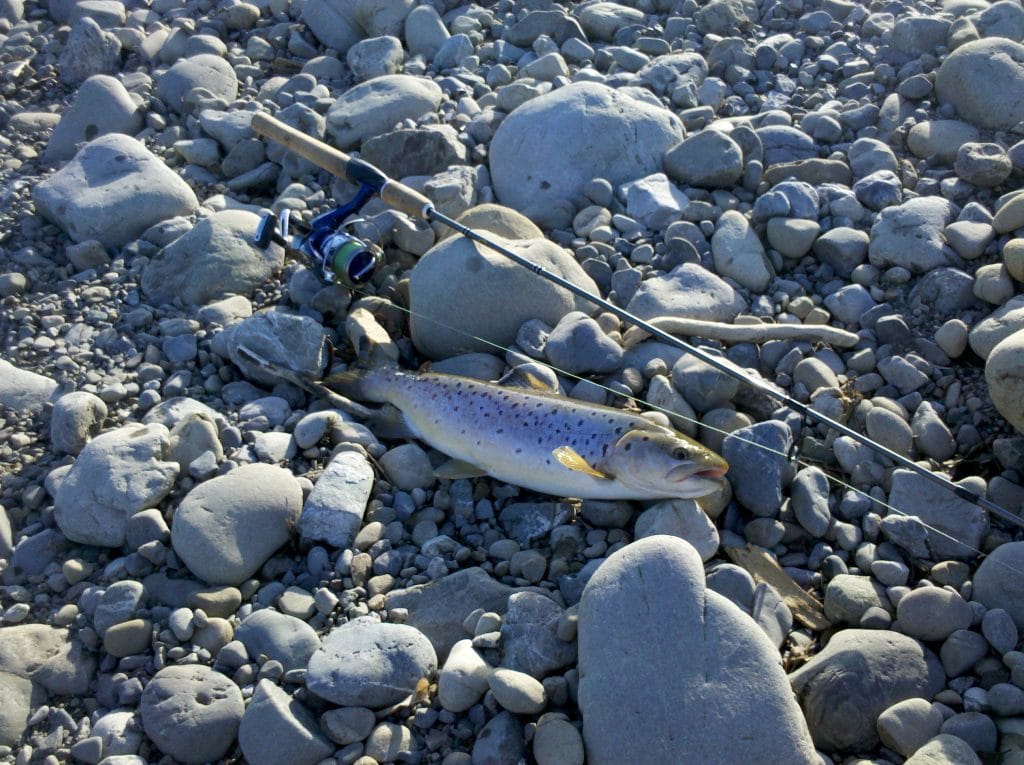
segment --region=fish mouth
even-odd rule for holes
[[[716,480],[724,478],[728,469],[728,465],[721,465],[703,466],[691,464],[677,466],[667,473],[666,479],[675,483],[680,483],[693,478],[701,479]]]
[[[716,467],[703,468],[692,473],[692,477],[711,479],[719,479],[724,478],[727,472],[728,468],[727,466],[714,466]]]

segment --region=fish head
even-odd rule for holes
[[[728,464],[722,457],[693,439],[670,429],[638,429],[627,432],[612,446],[601,465],[619,482],[631,487],[648,490],[654,496],[689,498],[699,497],[712,493],[722,485]]]

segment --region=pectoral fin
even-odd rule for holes
[[[451,459],[444,463],[435,469],[434,473],[437,478],[454,480],[461,479],[475,478],[487,475],[486,471],[479,467],[463,460]]]
[[[558,462],[568,469],[604,479],[610,479],[610,476],[592,467],[585,459],[569,446],[560,446],[553,450],[552,454]]]

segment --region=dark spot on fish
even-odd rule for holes
[[[515,453],[518,454],[522,453],[522,449],[521,447],[517,447],[515,450]]]
[[[626,452],[630,451],[633,445],[633,443],[627,443],[624,447],[624,451]]]

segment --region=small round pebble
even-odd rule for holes
[[[545,690],[541,682],[526,673],[508,669],[495,669],[488,678],[488,684],[498,704],[510,712],[517,714],[536,714],[542,711],[547,703]]]

